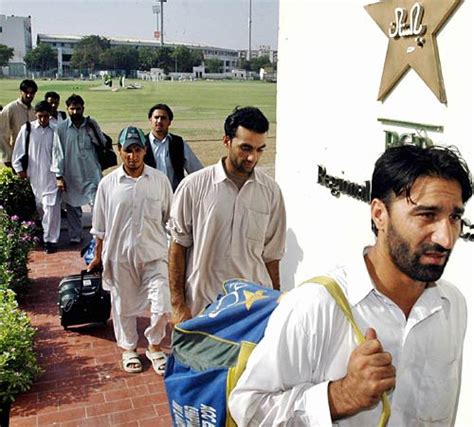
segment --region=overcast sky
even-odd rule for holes
[[[152,14],[152,6],[157,0],[41,0],[0,0],[0,14],[32,17],[33,42],[35,45],[37,33],[82,35],[95,34],[106,36],[128,37],[151,40],[157,25],[156,15]],[[249,0],[168,0],[164,5],[164,42],[180,42],[197,43],[220,47],[243,49],[248,48],[248,22]],[[278,0],[252,0],[252,48],[256,48],[260,45],[270,45],[273,49],[277,49],[278,27]]]

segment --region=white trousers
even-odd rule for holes
[[[60,235],[61,217],[60,209],[61,203],[59,197],[55,197],[55,204],[49,204],[50,197],[35,197],[36,205],[37,210],[40,216],[43,230],[43,242],[57,243]]]
[[[115,336],[118,346],[125,350],[134,350],[137,346],[139,338],[137,328],[137,316],[149,308],[151,312],[150,323],[144,333],[149,345],[159,345],[166,335],[166,327],[170,319],[171,308],[167,269],[167,262],[160,260],[143,263],[111,262],[104,263],[104,285],[111,290],[112,313]]]

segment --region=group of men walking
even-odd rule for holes
[[[89,267],[89,271],[102,264],[104,285],[112,292],[114,327],[118,344],[124,351],[122,357],[123,368],[129,372],[141,372],[142,366],[137,350],[138,337],[136,325],[137,315],[148,305],[151,311],[150,325],[144,332],[149,344],[146,353],[158,375],[164,373],[166,359],[160,344],[165,337],[167,324],[180,322],[197,314],[219,294],[224,280],[234,277],[247,277],[264,285],[279,288],[278,262],[283,255],[285,243],[285,212],[281,193],[275,181],[254,169],[265,147],[268,121],[259,109],[251,107],[236,109],[226,120],[224,142],[227,156],[219,160],[216,165],[204,168],[181,137],[169,133],[168,128],[173,116],[168,106],[158,103],[149,112],[151,131],[148,136],[135,127],[127,127],[120,132],[118,144],[123,165],[100,181],[94,208],[92,233],[97,239],[95,256]],[[153,168],[161,163],[165,165],[164,174]]]
[[[123,349],[122,364],[127,372],[139,372],[143,368],[137,351],[138,339],[136,317],[148,306],[151,310],[150,326],[144,332],[149,344],[146,353],[157,373],[163,374],[166,360],[160,344],[166,334],[167,325],[185,320],[197,314],[219,294],[224,280],[234,277],[242,277],[279,289],[279,261],[284,254],[286,225],[283,198],[275,181],[255,168],[265,148],[269,123],[261,111],[253,107],[237,108],[225,121],[223,143],[227,154],[214,165],[204,168],[183,137],[168,132],[175,115],[168,105],[160,103],[149,108],[150,132],[145,135],[141,129],[130,125],[121,131],[118,138],[118,151],[123,164],[103,178],[95,147],[100,144],[105,145],[105,138],[98,123],[85,115],[85,102],[81,96],[72,94],[66,101],[68,119],[56,110],[60,100],[50,93],[34,109],[31,105],[37,90],[35,82],[25,80],[20,87],[19,111],[35,111],[33,116],[25,116],[16,135],[12,132],[10,142],[13,147],[12,166],[19,176],[30,180],[42,218],[45,250],[49,253],[54,252],[59,238],[61,204],[65,207],[71,245],[81,242],[81,227],[82,206],[91,205],[93,214],[91,233],[96,239],[95,256],[89,266],[90,271],[103,266],[103,286],[111,292],[114,329],[118,346]],[[22,160],[27,152],[29,159],[27,171]]]

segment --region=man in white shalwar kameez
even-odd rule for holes
[[[60,230],[60,198],[56,184],[55,174],[50,171],[51,165],[54,129],[49,120],[52,106],[43,100],[35,106],[35,113],[37,120],[30,123],[30,131],[27,130],[27,124],[22,126],[16,140],[12,158],[12,165],[16,173],[22,178],[29,179],[35,198],[37,210],[42,220],[44,248],[47,253],[56,253]],[[22,159],[26,152],[26,141],[29,133],[28,158],[27,170],[23,170]]]
[[[167,260],[167,251],[168,247],[165,226],[169,216],[172,194],[171,184],[163,173],[144,164],[144,158],[146,151],[144,133],[135,127],[127,127],[119,134],[119,152],[124,164],[105,177],[99,185],[94,208],[91,233],[96,237],[95,256],[88,268],[91,272],[102,263],[104,288],[111,290],[114,330],[118,346],[123,349],[122,364],[125,372],[140,372],[142,367],[137,350],[138,338],[136,317],[149,306],[151,310],[150,326],[145,330],[145,336],[148,342],[147,357],[152,363],[154,370],[160,375],[164,373],[166,358],[159,345],[165,337],[167,324],[170,318],[171,307],[168,283]]]

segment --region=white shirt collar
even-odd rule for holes
[[[32,128],[37,129],[42,127],[39,122],[40,121],[36,120],[32,122]],[[49,129],[54,130],[51,124],[51,121],[46,128],[51,128]]]
[[[145,166],[143,171],[140,177],[135,178],[130,176],[127,174],[126,173],[122,164],[118,169],[118,173],[119,179],[120,180],[127,178],[132,179],[136,179],[145,176],[149,176],[149,173],[151,168],[145,164],[144,166]]]
[[[366,298],[369,293],[374,292],[386,297],[376,289],[373,281],[369,273],[365,262],[364,257],[370,247],[365,247],[359,259],[352,263],[347,265],[346,268],[347,274],[350,279],[349,283],[357,283],[357,286],[350,286],[346,289],[346,293],[349,303],[353,307],[365,298]],[[426,288],[415,304],[413,308],[417,310],[420,310],[425,313],[425,318],[428,313],[432,313],[440,309],[443,303],[443,299],[439,287],[436,282]]]

